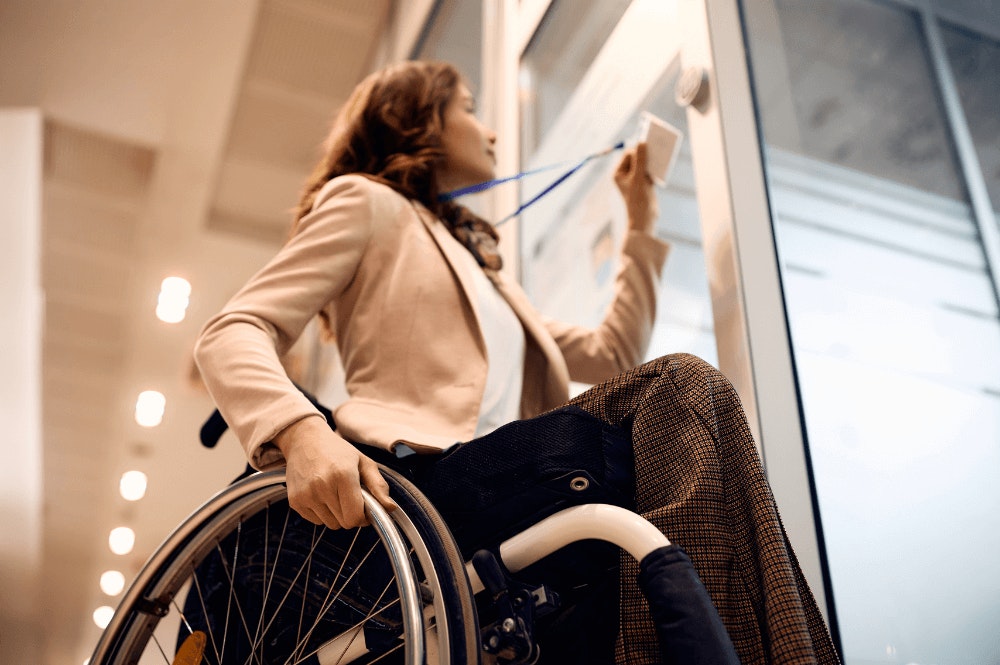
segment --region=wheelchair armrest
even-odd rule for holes
[[[499,549],[501,559],[508,570],[515,573],[544,557],[573,542],[589,539],[596,539],[614,543],[640,561],[656,549],[670,545],[669,540],[657,528],[637,514],[621,507],[605,504],[585,504],[565,509],[546,518],[503,542]],[[471,563],[465,567],[475,594],[484,589],[483,584]]]

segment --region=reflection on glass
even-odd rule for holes
[[[629,146],[635,142],[641,111],[647,110],[679,128],[687,136],[686,113],[674,103],[673,92],[679,69],[672,29],[678,22],[675,5],[655,1],[628,3],[593,3],[593,12],[584,13],[575,2],[555,2],[523,56],[521,77],[529,77],[528,120],[522,123],[522,143],[533,147],[522,154],[523,168],[529,169],[564,160],[571,163],[591,152],[624,140]],[[620,246],[626,230],[624,207],[612,179],[621,152],[592,162],[521,216],[522,282],[534,302],[549,316],[584,325],[599,323],[612,296]],[[665,188],[657,188],[660,215],[655,233],[671,245],[660,286],[659,306],[648,358],[680,351],[694,353],[714,364],[718,364],[708,280],[706,276],[689,141],[685,138]],[[559,173],[522,180],[522,200],[528,200]],[[620,73],[624,62],[632,65],[636,76],[625,77]]]
[[[996,627],[1000,625],[1000,572],[993,562],[1000,538],[1000,335],[996,303],[918,17],[898,4],[864,0],[744,0],[757,106],[765,145],[765,166],[799,384],[832,581],[834,602],[846,663],[996,663]],[[996,149],[996,117],[989,135],[977,148]],[[978,85],[997,78],[980,72]],[[990,104],[998,102],[995,83]]]
[[[693,164],[685,111],[675,103],[673,92],[679,71],[667,72],[652,93],[644,108],[681,130],[684,136],[676,162],[668,176],[666,187],[656,187],[660,216],[656,230],[656,236],[670,243],[671,247],[661,284],[657,321],[647,355],[649,359],[680,351],[692,353],[717,366],[718,360],[710,295],[702,242],[699,212],[697,204]],[[637,112],[629,118],[626,127],[633,128],[640,122]]]
[[[781,69],[787,72],[787,81],[771,80],[778,73],[756,68],[756,75],[767,88],[777,85],[793,91],[790,113],[795,122],[767,124],[767,143],[789,151],[952,198],[963,198],[953,151],[946,132],[946,124],[917,16],[870,0],[776,0],[775,4],[781,29],[780,37],[789,56]],[[770,99],[763,96],[758,102],[768,106]]]
[[[524,52],[520,73],[522,102],[522,156],[526,161],[537,146],[540,138],[550,130],[568,98],[579,83],[630,3],[630,0],[553,0],[533,38]]]
[[[942,24],[942,31],[952,72],[957,86],[964,114],[970,130],[994,210],[1000,212],[1000,113],[996,107],[1000,96],[1000,43],[958,27]]]

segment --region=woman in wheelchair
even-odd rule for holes
[[[322,158],[303,189],[289,241],[204,327],[196,348],[196,362],[219,409],[257,470],[285,468],[288,502],[299,520],[336,530],[368,525],[362,486],[389,512],[398,506],[378,463],[400,470],[438,509],[466,557],[569,505],[599,502],[623,506],[644,516],[687,552],[724,626],[721,651],[745,663],[828,663],[838,661],[827,631],[787,542],[737,396],[723,375],[692,355],[672,355],[641,365],[655,316],[657,284],[669,248],[651,234],[657,214],[643,143],[626,151],[613,177],[629,216],[613,298],[599,326],[590,330],[544,318],[502,268],[494,227],[441,194],[494,178],[496,134],[477,119],[473,97],[452,65],[409,61],[377,72],[359,84],[336,118]],[[666,657],[636,580],[639,564],[613,550],[586,541],[538,564],[566,602],[538,629],[542,663],[659,662]],[[335,428],[286,375],[279,360],[316,315],[337,341],[349,396],[334,412]],[[569,380],[596,385],[569,401]]]

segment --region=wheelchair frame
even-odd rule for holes
[[[548,517],[499,545],[500,562],[464,561],[443,521],[419,491],[399,474],[382,467],[400,509],[388,514],[366,491],[364,497],[372,527],[353,531],[355,542],[362,532],[375,533],[385,552],[395,583],[395,599],[380,606],[390,582],[365,616],[335,635],[318,637],[313,633],[338,601],[352,613],[364,592],[338,590],[330,603],[334,585],[344,576],[339,568],[312,625],[303,631],[300,618],[296,639],[303,638],[293,652],[274,660],[265,652],[266,634],[274,619],[262,624],[270,600],[265,593],[259,622],[255,628],[242,609],[233,614],[231,606],[240,604],[232,587],[244,577],[243,569],[237,575],[241,535],[253,533],[246,524],[285,499],[284,471],[257,473],[222,490],[192,513],[152,555],[129,588],[96,647],[90,663],[94,665],[142,662],[148,646],[167,663],[203,662],[199,657],[203,651],[210,662],[233,662],[224,650],[229,629],[244,636],[251,650],[237,662],[299,662],[314,656],[319,663],[374,662],[370,649],[384,654],[401,651],[405,664],[480,662],[483,656],[480,629],[488,635],[485,649],[501,662],[531,662],[537,655],[522,633],[521,619],[513,613],[487,633],[479,624],[473,596],[487,589],[494,598],[505,593],[503,574],[514,573],[573,542],[595,538],[616,544],[639,560],[670,542],[658,529],[637,514],[616,506],[593,504],[572,507]],[[224,635],[198,637],[195,648],[187,644],[198,631],[191,624],[192,595],[199,597],[206,624],[210,624],[197,567],[216,554],[221,558],[230,589],[220,592],[226,602]],[[286,598],[306,569],[301,605],[306,607],[315,551],[320,547],[315,528],[307,565],[296,570]],[[341,568],[358,565],[344,583],[344,590],[356,583],[355,574],[377,548],[373,545],[360,564],[339,564]],[[370,644],[369,636],[396,631],[388,647]],[[186,647],[199,652],[198,660],[184,660]],[[172,625],[183,626],[189,637],[181,641]],[[280,550],[273,555],[272,568],[277,570]],[[174,613],[178,623],[162,622]],[[169,641],[176,641],[177,652],[172,655]],[[225,564],[231,546],[233,554],[230,565]],[[288,516],[279,536],[284,539]]]

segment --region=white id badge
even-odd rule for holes
[[[681,131],[660,118],[644,110],[641,115],[639,141],[647,143],[647,173],[660,188],[665,186],[667,177],[679,151],[683,136]]]

